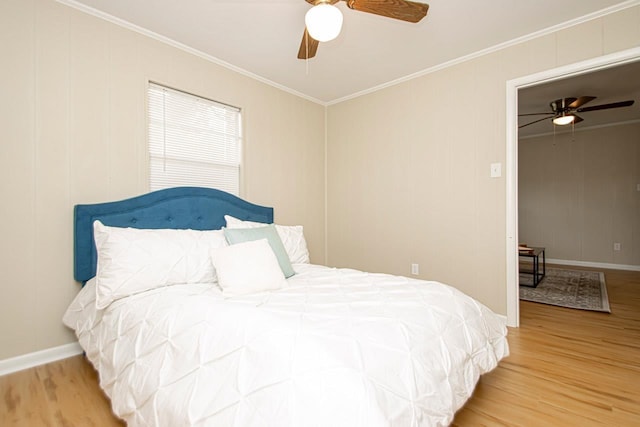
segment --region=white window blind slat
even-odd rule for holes
[[[198,186],[216,188],[239,196],[240,179],[241,139],[241,114],[238,108],[233,107],[155,84],[149,82],[148,95],[149,144],[150,166],[150,190],[155,190],[178,186]]]

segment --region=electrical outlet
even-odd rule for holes
[[[414,275],[419,275],[419,264],[411,264],[411,274]]]
[[[614,242],[614,251],[620,251],[621,249],[621,244],[616,242],[615,244]]]

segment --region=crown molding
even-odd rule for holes
[[[73,0],[55,0],[57,2],[124,28],[138,33],[201,58],[215,64],[283,91],[323,106],[327,104],[315,98],[285,86],[241,68],[199,50],[195,49],[169,38],[114,16],[98,10]]]
[[[565,29],[608,15],[639,5],[640,5],[640,0],[629,0],[613,6],[549,27],[487,48],[437,65],[382,84],[326,103],[327,106],[336,104],[365,95],[421,77],[477,58],[489,54]]]
[[[151,38],[194,55],[228,69],[296,96],[326,107],[356,98],[436,72],[515,45],[568,28],[639,5],[640,0],[629,0],[607,8],[528,34],[434,66],[352,94],[330,101],[325,102],[280,84],[222,60],[218,58],[136,25],[73,0],[55,0],[57,2]]]

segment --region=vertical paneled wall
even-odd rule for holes
[[[303,99],[219,66],[209,61],[50,0],[3,0],[0,4],[0,89],[0,110],[2,138],[0,142],[0,212],[0,360],[72,342],[75,337],[60,323],[64,311],[79,289],[72,276],[72,210],[74,204],[110,201],[147,192],[146,85],[151,80],[239,107],[243,110],[244,131],[242,196],[255,203],[274,206],[278,223],[304,225],[313,262],[324,263],[325,137],[325,107]]]
[[[447,282],[475,297],[499,313],[506,314],[506,187],[504,173],[506,154],[506,81],[640,45],[640,7],[636,6],[491,53],[361,97],[330,106],[328,110],[327,185],[328,260],[330,264],[391,273],[410,275],[410,263],[419,263],[421,277]],[[503,163],[502,178],[490,178],[490,165],[493,161]]]

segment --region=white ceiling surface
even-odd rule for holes
[[[575,125],[575,130],[610,124],[634,121],[640,121],[640,60],[631,63],[560,80],[520,90],[518,94],[518,114],[528,113],[551,112],[550,102],[563,98],[586,96],[595,96],[597,98],[582,106],[588,107],[630,100],[636,101],[631,107],[575,113],[585,120]],[[551,118],[519,129],[519,137],[524,137],[554,132],[554,128]],[[523,125],[544,117],[544,115],[536,116],[519,117],[519,125]],[[571,125],[555,127],[555,132],[571,131]]]
[[[344,16],[343,31],[336,40],[320,44],[316,57],[307,62],[296,58],[304,28],[304,15],[311,5],[304,0],[57,0],[103,16],[108,15],[169,39],[313,100],[328,104],[429,69],[464,56],[621,4],[630,3],[617,0],[538,0],[534,1],[492,0],[429,0],[429,13],[421,22],[414,24],[348,9],[343,1],[337,3]]]

